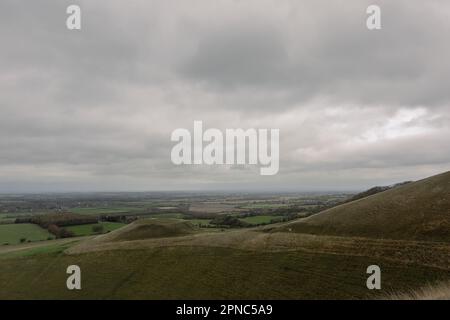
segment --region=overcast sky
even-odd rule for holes
[[[118,190],[122,191],[191,189],[264,190],[352,190],[429,176],[450,169],[450,2],[446,0],[411,0],[383,1],[347,0],[337,1],[265,0],[93,1],[1,0],[0,6],[0,192],[69,191]],[[276,176],[259,176],[259,167],[176,166],[170,161],[171,133],[176,128],[193,129],[193,120],[202,120],[205,128],[280,128],[280,170]],[[82,8],[82,31],[71,31],[66,28],[66,6],[77,3]],[[382,30],[370,31],[366,28],[366,7],[371,4],[381,5]]]

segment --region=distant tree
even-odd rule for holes
[[[26,242],[27,239],[25,238],[21,238],[20,241],[20,243],[22,243]]]
[[[245,227],[249,226],[249,224],[240,220],[237,218],[232,216],[226,215],[222,216],[219,216],[211,220],[210,224],[223,227]]]
[[[64,228],[60,228],[60,238],[67,238],[75,236],[73,232],[68,230]]]
[[[48,231],[56,236],[56,238],[65,238],[72,237],[74,236],[73,232],[70,231],[64,228],[61,228],[54,224],[52,224],[48,226]]]

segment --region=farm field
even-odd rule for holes
[[[15,220],[15,219],[10,217],[8,214],[4,213],[0,213],[0,224],[13,224]]]
[[[4,224],[0,226],[0,244],[17,244],[21,243],[21,239],[25,239],[25,242],[32,241],[37,241],[46,240],[49,238],[54,238],[54,235],[51,234],[46,230],[34,224]]]
[[[259,203],[254,203],[242,206],[241,208],[244,209],[266,208],[279,208],[288,207],[289,205],[290,204],[276,203],[266,203],[263,202]]]
[[[64,229],[66,229],[72,232],[73,232],[74,236],[85,236],[97,234],[93,229],[96,226],[102,226],[103,228],[102,232],[100,233],[104,233],[112,231],[122,227],[126,225],[127,224],[115,222],[98,222],[100,223],[92,224],[77,225],[75,226],[69,226]]]

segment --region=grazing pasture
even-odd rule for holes
[[[9,244],[18,244],[22,242],[46,240],[50,238],[54,239],[54,235],[51,234],[46,230],[34,224],[4,224],[0,226],[0,245]]]

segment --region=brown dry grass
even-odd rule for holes
[[[418,289],[400,293],[394,293],[388,296],[386,299],[395,300],[450,300],[450,282],[443,282],[433,285],[428,285]]]

